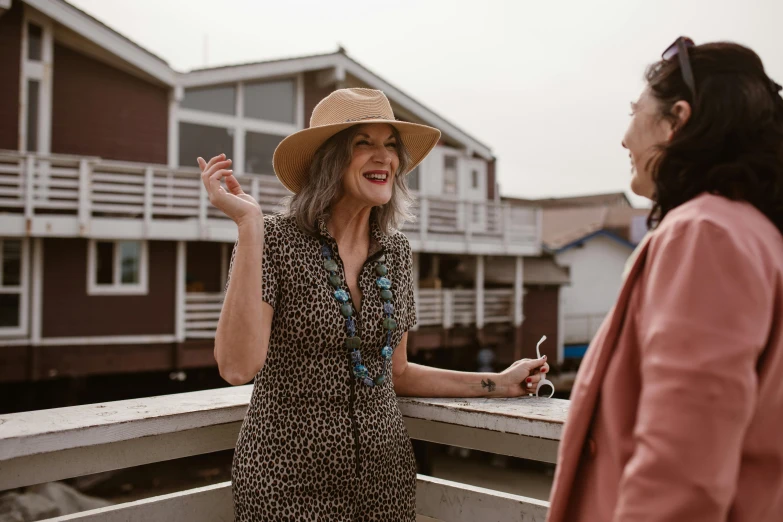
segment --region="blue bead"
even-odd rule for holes
[[[327,245],[326,244],[322,244],[321,246],[321,250],[322,256],[326,258],[330,258],[332,256],[332,252],[331,248]]]
[[[346,319],[346,330],[349,336],[355,336],[356,332],[356,323],[354,317],[350,317]]]
[[[362,361],[361,358],[361,353],[358,351],[354,351],[352,352],[351,353],[351,362],[355,365],[360,365]]]
[[[363,382],[366,386],[371,387],[373,387],[375,384],[373,380],[369,377],[365,377],[363,380]]]
[[[393,303],[389,302],[383,304],[383,312],[388,315],[392,315],[394,312],[394,307]]]
[[[379,277],[376,281],[377,286],[384,290],[388,290],[391,288],[392,284],[391,280],[385,277]]]
[[[334,292],[334,295],[335,299],[341,303],[346,303],[349,299],[349,295],[346,291],[342,289],[339,289]]]
[[[385,359],[389,359],[391,358],[393,353],[393,349],[390,346],[386,346],[382,349],[381,354]]]
[[[368,373],[368,371],[366,367],[360,364],[356,364],[353,369],[354,375],[358,378],[362,378],[367,377]]]

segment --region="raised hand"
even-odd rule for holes
[[[263,213],[258,203],[254,198],[243,191],[238,181],[233,175],[233,171],[229,169],[232,161],[226,158],[225,154],[221,154],[210,159],[208,163],[201,157],[197,159],[201,172],[202,180],[207,191],[210,203],[239,225],[251,220],[258,220],[263,218]],[[221,181],[224,177],[228,191],[221,186]]]

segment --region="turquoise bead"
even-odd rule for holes
[[[386,376],[384,375],[380,375],[374,380],[375,385],[381,385],[385,382],[386,378]]]
[[[345,345],[347,349],[353,350],[357,350],[359,349],[361,345],[361,341],[360,337],[355,336],[353,337],[349,337],[345,339]]]
[[[386,346],[382,349],[381,353],[382,357],[386,359],[390,359],[393,354],[393,350],[390,346]]]
[[[367,368],[363,365],[360,364],[355,366],[353,370],[354,374],[357,378],[363,378],[368,376],[368,372]]]
[[[385,277],[379,277],[376,281],[377,286],[385,290],[387,290],[391,288],[392,284],[391,280]]]
[[[379,276],[386,276],[388,273],[388,269],[385,265],[379,264],[376,267],[376,274]]]
[[[338,288],[343,285],[342,284],[342,280],[338,275],[334,274],[329,274],[328,279],[330,283],[333,287]]]
[[[389,290],[385,289],[381,291],[381,298],[388,301],[392,299],[393,298],[393,294],[391,290]]]
[[[332,259],[325,259],[324,262],[324,267],[327,271],[332,272],[338,271],[337,270],[337,263]]]
[[[342,303],[346,303],[349,299],[349,295],[345,290],[339,289],[334,292],[334,296],[336,300]]]
[[[395,320],[392,318],[385,318],[383,322],[383,327],[388,330],[391,331],[395,330],[397,328],[397,324]]]
[[[341,312],[343,316],[347,318],[352,316],[353,314],[353,309],[350,303],[346,303],[342,305],[341,306]]]

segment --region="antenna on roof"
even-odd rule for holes
[[[337,52],[340,54],[344,54],[345,55],[347,54],[347,50],[343,46],[342,44],[338,42],[338,48]]]

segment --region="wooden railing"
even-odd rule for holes
[[[10,151],[0,151],[0,213],[19,214],[28,219],[40,216],[73,216],[77,221],[75,228],[82,235],[89,236],[91,220],[98,218],[140,219],[145,225],[145,237],[156,238],[157,228],[152,225],[174,220],[194,222],[201,231],[200,238],[210,237],[204,230],[208,224],[229,223],[222,213],[210,205],[197,168],[173,168],[161,165],[111,161],[90,157],[26,154]],[[540,241],[540,208],[488,201],[473,202],[438,196],[420,196],[413,208],[417,220],[403,227],[418,242],[459,239],[464,246],[478,240],[508,247],[526,247],[538,252]],[[265,212],[275,212],[281,210],[281,201],[290,194],[274,176],[250,174],[236,176],[246,192],[258,200]],[[164,239],[170,238],[171,232],[167,229]]]
[[[454,326],[470,326],[476,324],[476,314],[475,291],[463,289],[452,290],[446,289],[420,289],[417,303],[418,325],[423,326],[441,326],[448,329]],[[190,339],[213,338],[222,307],[224,297],[222,293],[185,293],[185,336]],[[511,323],[513,319],[513,289],[484,289],[484,323]]]
[[[251,385],[182,394],[38,411],[0,416],[0,491],[14,488],[234,448],[251,393]],[[517,399],[398,399],[411,438],[553,463],[569,403],[562,400],[525,397]],[[545,521],[548,503],[530,498],[419,475],[417,489],[417,514],[445,521],[512,520]],[[48,521],[126,521],[209,522],[233,520],[230,482],[213,485],[57,518]]]

